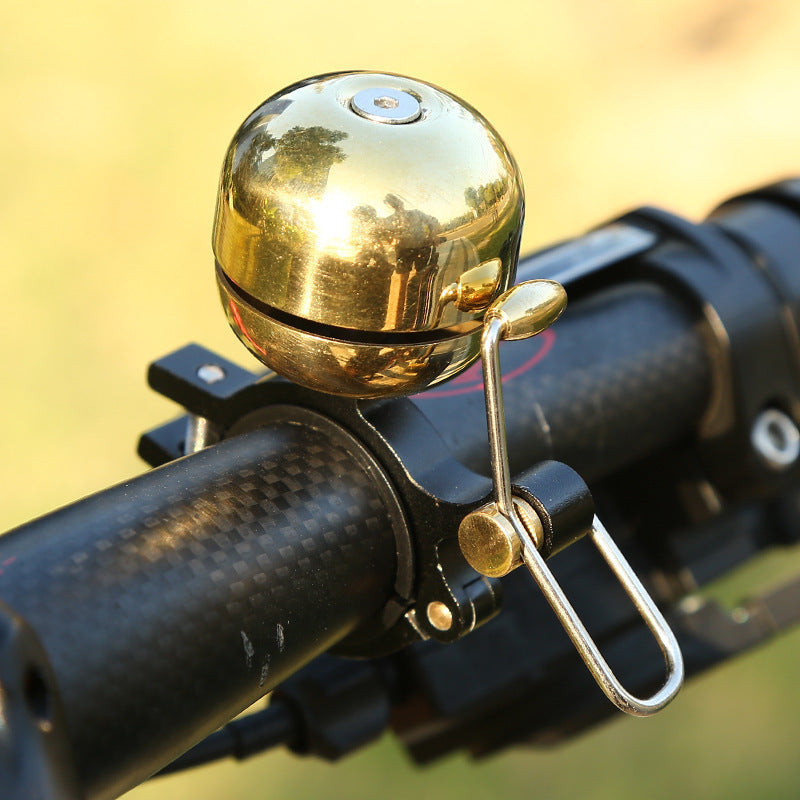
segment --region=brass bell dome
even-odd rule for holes
[[[447,92],[426,83],[391,74],[354,72],[319,76],[295,84],[269,98],[244,121],[228,149],[221,176],[213,240],[219,287],[229,322],[246,346],[266,365],[295,382],[325,392],[356,397],[376,397],[412,393],[448,379],[468,366],[478,356],[483,314],[494,298],[507,289],[514,279],[524,210],[523,188],[515,162],[495,130],[476,110]]]

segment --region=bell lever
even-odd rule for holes
[[[566,293],[559,283],[546,280],[534,280],[517,285],[496,299],[486,312],[481,343],[487,420],[495,495],[494,502],[466,516],[459,530],[459,537],[465,557],[476,570],[493,575],[504,574],[524,562],[599,686],[615,706],[633,716],[648,716],[658,711],[673,699],[683,683],[684,665],[678,642],[663,616],[595,514],[588,535],[621,584],[657,641],[666,661],[667,679],[661,689],[647,699],[640,699],[629,693],[615,676],[553,575],[539,549],[543,543],[541,523],[532,507],[520,498],[513,498],[507,448],[499,357],[499,341],[528,338],[544,330],[556,320],[566,306]]]
[[[492,469],[498,510],[505,517],[513,520],[516,516],[512,510],[511,481],[508,460],[499,358],[499,343],[501,339],[511,340],[524,339],[540,333],[547,328],[559,317],[566,305],[566,294],[562,286],[554,281],[537,280],[527,282],[511,288],[493,302],[484,316],[484,328],[481,340],[481,356],[483,362],[485,397]]]

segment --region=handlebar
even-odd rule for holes
[[[143,780],[324,651],[377,618],[394,593],[400,537],[408,534],[406,502],[398,497],[384,465],[353,434],[322,414],[284,410],[269,425],[231,438],[27,524],[0,537],[0,597],[35,629],[56,674],[79,780],[87,798],[110,798]],[[574,301],[562,319],[539,340],[504,345],[506,416],[512,471],[516,473],[547,458],[565,461],[593,482],[678,443],[692,444],[715,391],[720,366],[702,304],[672,278],[659,280],[624,259],[600,274],[582,275],[574,286]],[[479,374],[472,372],[410,400],[381,401],[384,409],[411,402],[428,418],[454,456],[474,471],[487,473],[483,402]],[[534,257],[520,263],[520,278],[530,278],[542,263]],[[676,247],[662,238],[648,258],[666,258]],[[740,251],[753,249],[751,229],[735,231]],[[782,200],[774,214],[798,220]]]
[[[314,428],[285,422],[248,433],[138,477],[23,526],[2,537],[3,574],[0,583],[3,598],[34,627],[47,652],[57,678],[79,781],[88,798],[115,796],[138,783],[314,658],[378,613],[391,593],[395,570],[396,501],[361,446],[331,423]]]
[[[700,320],[684,303],[656,285],[640,282],[605,288],[570,303],[562,318],[536,342],[505,342],[501,349],[505,388],[505,412],[512,473],[517,473],[540,461],[554,458],[571,465],[590,482],[692,433],[707,406],[711,391],[711,363]],[[416,405],[431,421],[455,456],[468,466],[488,475],[488,451],[483,433],[485,415],[479,366],[470,374],[413,398]],[[521,281],[534,275],[533,258],[520,263]]]

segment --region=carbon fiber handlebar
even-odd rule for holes
[[[16,529],[0,538],[0,596],[32,625],[46,650],[57,677],[80,784],[88,798],[113,797],[141,781],[379,612],[392,591],[396,560],[393,527],[403,523],[391,492],[362,447],[331,423],[312,428],[287,422],[246,434],[133,479]]]

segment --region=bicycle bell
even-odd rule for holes
[[[485,310],[514,281],[524,209],[522,184],[516,164],[497,132],[477,111],[453,95],[427,83],[392,74],[353,72],[323,75],[299,82],[270,97],[245,120],[229,147],[222,170],[213,240],[219,288],[228,320],[243,343],[270,368],[301,385],[333,394],[366,398],[415,393],[456,375],[478,357]]]

